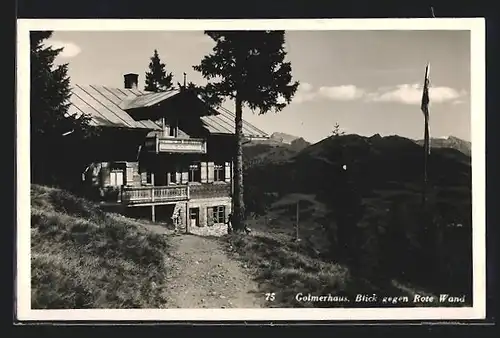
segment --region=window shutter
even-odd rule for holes
[[[116,179],[115,186],[119,186],[123,185],[123,172],[121,171],[117,172],[114,174],[116,175],[115,178]]]
[[[212,226],[214,224],[214,220],[213,209],[212,207],[208,207],[207,210],[207,226]]]
[[[206,162],[202,162],[200,163],[201,167],[201,182],[203,183],[207,183],[208,179],[208,169],[207,164]]]
[[[208,183],[210,183],[214,182],[214,162],[208,162],[207,167],[208,165]]]
[[[223,224],[224,223],[226,222],[226,207],[224,206],[222,206],[221,214],[220,216]]]
[[[226,182],[230,182],[231,180],[231,167],[230,162],[225,162],[225,180]]]
[[[220,212],[220,207],[214,207],[214,223],[218,224],[220,220],[219,218]]]
[[[226,206],[224,206],[224,222],[226,222],[228,220],[230,212],[230,207]]]
[[[181,175],[182,177],[182,183],[184,184],[188,182],[189,178],[188,174],[190,174],[186,171],[184,171],[184,173],[183,171]]]
[[[126,170],[126,177],[125,179],[127,184],[131,184],[133,183],[134,173],[133,167],[127,167]]]

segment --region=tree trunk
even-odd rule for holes
[[[234,204],[233,221],[233,229],[236,231],[242,231],[244,227],[243,226],[245,206],[244,207],[243,180],[243,167],[242,144],[243,137],[242,124],[242,102],[238,95],[236,95],[235,120],[236,146],[235,166],[234,173],[234,193],[233,200]]]

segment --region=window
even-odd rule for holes
[[[188,181],[191,182],[201,182],[201,174],[200,165],[198,164],[193,164],[189,166],[188,177]]]
[[[214,224],[218,224],[225,223],[225,206],[216,206],[212,208],[213,214],[213,222]]]
[[[199,208],[190,208],[190,222],[191,226],[195,226],[199,227],[200,226],[199,219]]]
[[[224,163],[220,164],[221,163],[216,163],[214,166],[214,181],[225,181],[225,168]]]
[[[123,184],[123,173],[124,172],[115,170],[110,172],[110,185],[113,186],[122,186]]]
[[[152,184],[153,182],[152,173],[148,171],[147,173],[146,171],[146,181],[148,184]]]
[[[170,182],[172,184],[176,184],[177,182],[177,174],[174,170],[173,172],[168,173]]]
[[[170,124],[168,128],[169,130],[169,136],[174,137],[178,137],[178,125],[176,120],[174,123]]]

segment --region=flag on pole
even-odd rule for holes
[[[421,104],[421,109],[424,115],[425,121],[424,147],[427,154],[430,154],[429,133],[430,135],[429,128],[429,78],[430,64],[428,63],[426,67],[425,77],[424,84],[422,99]]]

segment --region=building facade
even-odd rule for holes
[[[85,86],[76,85],[72,90],[69,114],[86,114],[91,117],[91,123],[101,130],[99,137],[95,140],[91,152],[94,158],[81,177],[87,194],[98,200],[105,206],[114,207],[126,211],[136,210],[147,211],[153,221],[172,222],[179,230],[189,232],[191,228],[224,224],[232,211],[233,169],[235,150],[234,114],[226,109],[216,110],[210,107],[193,92],[182,89],[156,93],[142,91],[137,88],[138,74],[125,74],[124,79],[124,88],[113,88],[95,85]],[[267,134],[245,121],[243,125],[244,137],[267,139]]]

